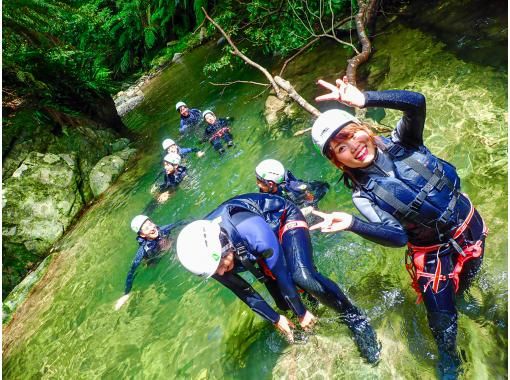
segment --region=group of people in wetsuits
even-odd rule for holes
[[[407,246],[406,265],[419,300],[425,304],[429,326],[439,350],[438,372],[441,378],[456,378],[459,371],[460,359],[456,349],[457,322],[456,297],[468,288],[482,264],[487,228],[482,218],[467,196],[460,191],[460,179],[454,166],[432,154],[423,141],[426,110],[425,97],[420,93],[401,90],[362,92],[344,78],[333,84],[320,80],[318,84],[331,92],[316,98],[317,101],[337,101],[347,106],[360,108],[379,107],[399,110],[404,113],[390,137],[376,136],[368,125],[342,109],[325,110],[315,121],[312,128],[312,140],[322,155],[342,172],[344,185],[352,191],[352,201],[363,217],[343,212],[326,213],[316,210],[317,202],[327,191],[328,185],[320,182],[306,183],[298,180],[276,160],[265,160],[256,167],[255,172],[260,193],[238,195],[226,201],[199,220],[186,224],[177,237],[177,256],[182,265],[193,274],[206,278],[211,277],[230,289],[255,312],[272,323],[292,342],[295,327],[291,320],[268,304],[238,273],[247,270],[265,285],[280,311],[291,310],[304,330],[312,329],[317,319],[301,300],[303,296],[324,304],[337,312],[341,321],[348,326],[362,356],[370,363],[376,363],[380,358],[381,347],[366,315],[347,298],[337,284],[319,272],[314,264],[309,230],[319,230],[325,233],[349,231],[377,244],[390,247]],[[130,226],[136,232],[140,246],[126,281],[124,303],[131,288],[134,271],[143,258],[150,259],[153,254],[169,246],[169,233],[176,225],[158,227],[147,216],[137,215]],[[321,221],[310,227],[300,207],[310,212],[309,208]],[[181,120],[181,129],[188,127]]]
[[[184,102],[180,101],[176,104],[176,110],[180,115],[180,123],[179,130],[181,134],[187,133],[189,131],[200,125],[203,120],[206,124],[201,142],[209,141],[214,149],[221,155],[225,152],[224,142],[228,148],[234,146],[233,138],[230,127],[231,118],[217,118],[215,114],[210,110],[201,111],[194,108],[189,108]],[[196,152],[197,157],[202,157],[205,153],[197,148],[186,148],[178,146],[176,142],[170,138],[166,138],[162,143],[164,154],[162,163],[164,168],[158,175],[156,179],[156,184],[152,187],[152,192],[157,194],[156,198],[159,203],[165,202],[169,197],[171,192],[180,184],[187,174],[187,168],[182,163],[182,159],[190,153]]]

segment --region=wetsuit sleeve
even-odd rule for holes
[[[389,91],[370,91],[364,92],[366,101],[364,107],[379,107],[395,109],[403,111],[403,115],[392,134],[393,140],[412,147],[417,147],[423,145],[423,132],[426,115],[426,101],[423,94],[415,92],[400,90],[393,90]]]
[[[198,150],[198,148],[180,148],[180,155],[183,157],[189,154],[190,153],[199,151]]]
[[[165,191],[172,186],[171,182],[168,179],[168,177],[165,173],[163,176],[163,181],[158,185],[159,192],[163,192]]]
[[[279,315],[244,279],[237,274],[230,272],[228,272],[221,276],[216,274],[212,276],[213,278],[221,283],[232,291],[239,298],[246,304],[256,313],[273,324],[278,322],[280,317]]]
[[[184,133],[186,130],[188,126],[187,125],[184,119],[181,118],[180,122],[180,126],[179,131],[180,133]]]
[[[173,229],[178,227],[182,225],[188,224],[188,221],[184,220],[182,220],[174,223],[161,226],[160,227],[161,234],[165,236],[169,234]]]
[[[282,249],[274,233],[262,217],[254,215],[237,224],[236,227],[240,234],[248,244],[247,248],[251,254],[258,258],[262,258],[275,277],[278,285],[284,298],[295,314],[300,317],[304,315],[306,310],[297,292],[295,283],[293,282],[291,274],[287,267]]]
[[[139,266],[143,259],[144,255],[144,249],[143,245],[139,247],[139,248],[132,263],[126,279],[125,288],[125,294],[128,294],[131,290],[137,267]]]
[[[183,180],[187,173],[187,171],[186,167],[182,167],[181,166],[182,170],[175,174],[175,177],[176,183],[180,183]]]
[[[370,199],[359,196],[353,196],[353,201],[355,206],[368,221],[364,221],[357,217],[353,216],[353,220],[351,225],[348,230],[357,234],[366,239],[374,242],[378,244],[390,247],[400,247],[406,245],[408,238],[406,232],[400,223],[390,214],[381,209],[373,202]]]

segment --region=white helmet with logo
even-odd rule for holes
[[[206,220],[199,220],[191,223],[184,227],[178,236],[176,246],[177,256],[182,265],[189,271],[194,274],[207,278],[213,275],[216,271],[220,263],[222,246],[220,240],[220,227],[217,223]]]
[[[171,164],[175,165],[179,165],[181,161],[181,157],[179,154],[175,153],[167,153],[169,154],[165,155],[164,160],[165,161]]]
[[[333,137],[344,127],[351,123],[362,124],[357,118],[345,111],[338,109],[333,109],[324,112],[315,121],[312,128],[312,139],[314,143],[318,148],[323,156],[324,155],[329,141]]]
[[[178,111],[180,110],[180,107],[185,106],[187,106],[184,102],[180,101],[177,103],[176,103],[175,107],[177,112]]]
[[[140,230],[142,226],[149,218],[148,216],[142,215],[138,215],[134,217],[131,222],[131,228],[135,233],[139,233]]]
[[[170,139],[166,139],[162,142],[162,146],[164,150],[166,150],[171,146],[176,144],[174,140]]]
[[[202,116],[204,119],[207,114],[211,114],[214,115],[214,112],[208,109],[204,111],[203,110]]]
[[[281,184],[284,180],[285,169],[282,163],[276,160],[272,159],[267,159],[260,162],[255,169],[256,175],[259,178],[266,181],[271,181],[277,184]]]

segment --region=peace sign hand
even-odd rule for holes
[[[349,106],[358,107],[364,107],[365,103],[365,97],[363,93],[358,89],[354,86],[348,83],[347,76],[344,76],[342,80],[338,79],[336,81],[336,86],[330,83],[320,79],[317,83],[331,92],[327,94],[316,97],[316,102],[331,100],[336,100]]]
[[[319,229],[323,232],[333,232],[342,231],[347,229],[351,226],[353,218],[352,215],[342,212],[334,212],[329,214],[317,210],[313,210],[312,213],[324,219],[324,221],[316,224],[310,227],[310,230],[314,230]]]

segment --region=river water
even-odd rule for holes
[[[151,210],[152,219],[161,224],[202,216],[231,196],[256,190],[253,168],[262,158],[278,158],[300,178],[327,180],[333,187],[321,203],[321,209],[354,212],[349,191],[336,183],[340,174],[314,150],[309,135],[291,137],[294,131],[311,125],[309,115],[298,115],[296,122],[277,130],[268,130],[263,117],[265,96],[260,87],[238,84],[223,88],[208,84],[236,79],[263,81],[258,73],[247,67],[206,78],[202,72],[202,65],[217,58],[218,47],[211,43],[184,56],[181,62],[164,71],[147,89],[145,102],[125,118],[126,125],[140,133],[140,151],[136,161],[60,242],[48,273],[14,320],[4,330],[3,376],[8,379],[53,378],[213,379],[232,378],[344,379],[435,378],[437,350],[427,325],[424,305],[414,305],[415,296],[403,264],[404,250],[379,247],[350,233],[330,235],[313,234],[316,264],[321,271],[340,284],[347,294],[368,314],[382,344],[382,360],[375,368],[362,361],[347,330],[326,307],[319,308],[320,323],[306,344],[288,345],[272,328],[221,285],[192,277],[179,266],[173,250],[154,265],[139,268],[130,300],[119,312],[112,307],[122,294],[126,275],[137,246],[128,223],[151,203],[149,189],[160,168],[160,142],[167,137],[178,137],[178,117],[173,105],[180,99],[195,107],[214,109],[218,116],[232,116],[235,147],[221,158],[207,146],[205,158],[187,158],[189,176],[167,203]],[[432,151],[457,166],[464,187],[490,227],[483,269],[469,293],[459,300],[459,324],[458,343],[466,379],[507,378],[507,182],[506,163],[507,141],[507,75],[500,48],[482,52],[500,60],[467,55],[460,42],[448,41],[423,25],[394,21],[376,37],[376,50],[369,64],[373,68],[366,89],[409,89],[423,92],[427,98],[426,143]],[[345,70],[346,50],[327,41],[294,61],[284,74],[309,101],[322,92],[314,83],[319,77],[331,81]],[[385,125],[394,125],[400,113],[379,111],[368,113]],[[198,146],[195,135],[179,140],[181,146]],[[266,296],[261,286],[253,285]],[[505,23],[500,32],[507,33]]]

